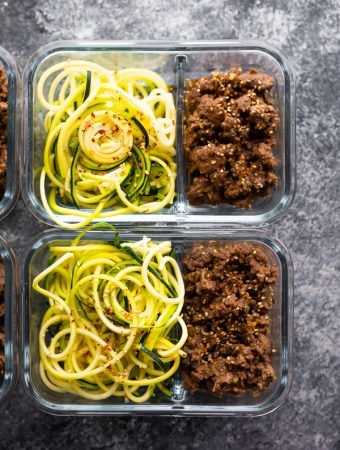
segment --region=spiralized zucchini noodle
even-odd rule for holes
[[[156,73],[150,70],[137,68],[122,69],[116,72],[89,61],[68,60],[50,67],[41,76],[37,85],[37,97],[40,103],[47,111],[44,122],[46,135],[44,153],[44,162],[40,177],[40,193],[43,207],[54,222],[68,229],[80,229],[95,219],[101,219],[128,213],[153,213],[172,204],[175,194],[176,165],[175,158],[176,113],[173,98],[165,81]],[[73,223],[60,219],[60,215],[72,216]],[[48,193],[46,175],[50,183]]]
[[[181,357],[186,356],[182,349],[187,337],[187,328],[181,316],[184,298],[184,285],[180,269],[172,253],[171,241],[154,242],[147,238],[134,242],[120,242],[116,232],[112,242],[93,240],[81,241],[86,232],[94,228],[111,225],[99,223],[88,227],[69,245],[52,245],[50,249],[51,259],[48,267],[33,280],[33,289],[48,298],[49,306],[42,319],[39,332],[40,374],[45,385],[54,392],[67,392],[92,400],[101,400],[114,396],[139,403],[147,401],[157,388],[165,394],[171,397],[171,381],[180,364]]]

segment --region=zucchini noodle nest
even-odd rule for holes
[[[168,396],[173,396],[170,390],[172,377],[179,367],[181,358],[186,356],[182,349],[187,337],[187,328],[181,316],[184,298],[184,285],[180,269],[172,254],[171,241],[156,243],[145,237],[141,241],[120,243],[117,232],[112,242],[94,241],[80,241],[87,231],[96,227],[109,227],[114,230],[110,225],[101,223],[87,227],[70,245],[50,246],[51,259],[48,267],[33,280],[33,289],[48,298],[49,306],[43,317],[39,331],[40,375],[45,385],[54,392],[68,392],[92,400],[102,400],[114,395],[138,403],[147,401],[157,388]]]
[[[40,178],[40,193],[43,206],[53,221],[59,225],[71,229],[82,228],[94,219],[101,219],[127,213],[153,213],[173,203],[176,177],[175,148],[176,113],[173,98],[164,80],[156,73],[150,70],[135,68],[125,69],[115,72],[90,61],[69,60],[49,67],[40,77],[37,87],[37,97],[41,105],[48,111],[45,117],[46,136],[44,154],[44,163]],[[76,223],[61,220],[58,215],[70,215]],[[49,180],[50,192],[46,192],[46,174]]]

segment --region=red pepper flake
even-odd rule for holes
[[[81,162],[83,160],[83,156],[79,156],[78,160],[79,159]]]
[[[84,127],[88,127],[92,124],[90,123],[92,122],[86,121],[84,125],[86,126]],[[85,130],[84,129],[84,131],[85,131]]]
[[[95,115],[92,111],[91,116],[93,118],[95,118]]]
[[[107,345],[103,348],[103,351],[107,353],[111,351],[112,351],[112,350],[111,346]]]
[[[101,129],[99,131],[98,129],[98,133],[102,135],[103,134],[105,133],[105,130]]]

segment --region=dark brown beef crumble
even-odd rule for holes
[[[6,187],[7,155],[7,123],[8,101],[8,82],[7,75],[4,69],[0,65],[0,199],[3,195]]]
[[[226,203],[240,207],[249,207],[258,197],[268,195],[277,183],[277,176],[274,170],[277,163],[272,151],[276,143],[275,133],[279,121],[278,110],[274,107],[271,91],[274,84],[273,78],[254,69],[244,72],[238,68],[233,68],[226,72],[213,72],[210,76],[190,81],[186,97],[187,117],[185,133],[185,148],[187,156],[187,163],[191,181],[187,193],[189,201],[192,205]]]
[[[271,362],[270,321],[269,315],[274,301],[272,286],[277,282],[277,266],[271,263],[263,250],[249,243],[221,244],[211,242],[207,244],[196,244],[184,257],[186,297],[184,311],[184,318],[188,328],[188,339],[184,349],[187,354],[185,361],[184,382],[186,388],[191,391],[204,390],[219,396],[229,393],[234,394],[244,394],[251,389],[255,395],[266,389],[275,377]]]

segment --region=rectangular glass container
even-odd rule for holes
[[[0,257],[4,264],[5,280],[4,307],[5,312],[4,315],[5,342],[4,347],[5,367],[4,373],[0,380],[0,403],[5,399],[15,385],[17,378],[17,330],[16,325],[17,301],[17,266],[15,257],[10,247],[2,236],[0,236]]]
[[[4,49],[0,46],[0,65],[5,69],[8,79],[8,110],[7,133],[7,165],[6,186],[4,194],[0,201],[0,220],[7,216],[13,208],[18,197],[19,189],[19,181],[18,177],[19,173],[18,151],[21,140],[20,107],[20,76],[15,62],[11,55]]]
[[[208,236],[205,229],[190,230],[185,227],[150,227],[146,231],[144,227],[124,227],[119,227],[121,240],[140,240],[145,234],[155,241],[171,240],[180,266],[184,252],[196,241],[204,242],[213,239],[217,241],[227,242],[247,241],[264,250],[272,263],[276,263],[278,270],[278,280],[274,288],[275,303],[271,312],[271,346],[277,350],[273,355],[272,362],[277,378],[266,390],[256,397],[249,393],[243,396],[234,396],[230,395],[220,398],[204,393],[195,393],[185,392],[180,375],[175,376],[173,392],[174,396],[170,399],[162,395],[157,395],[144,404],[125,403],[122,398],[112,398],[99,402],[90,401],[67,393],[56,393],[46,388],[40,377],[38,339],[40,323],[48,302],[39,294],[32,290],[32,282],[35,276],[47,267],[49,259],[49,245],[64,245],[77,236],[75,232],[52,230],[46,231],[36,238],[27,250],[22,282],[24,287],[22,311],[23,339],[23,365],[22,370],[23,380],[26,390],[37,406],[49,413],[60,414],[132,415],[136,414],[149,415],[174,415],[178,416],[195,415],[263,415],[276,409],[284,400],[288,393],[292,377],[293,289],[293,268],[291,259],[287,250],[277,239],[270,238],[265,233],[248,230],[236,230],[215,229],[212,236]],[[104,240],[112,240],[112,232],[92,231],[86,235],[85,241]]]
[[[47,68],[66,59],[82,59],[95,62],[113,70],[131,67],[147,68],[158,72],[170,86],[174,86],[175,103],[177,111],[177,137],[176,141],[177,165],[176,197],[173,206],[152,214],[134,213],[111,217],[105,220],[117,223],[139,222],[158,223],[170,222],[200,224],[214,220],[214,224],[228,224],[228,226],[258,226],[267,224],[280,216],[289,206],[293,198],[295,189],[295,85],[291,67],[281,52],[265,44],[251,41],[153,42],[99,41],[84,42],[62,41],[44,46],[28,61],[24,74],[24,125],[25,141],[23,159],[24,163],[23,196],[31,212],[45,223],[55,225],[42,206],[39,190],[39,178],[43,163],[44,132],[43,125],[44,112],[37,100],[36,91],[38,79]],[[209,74],[212,70],[225,70],[238,65],[246,70],[251,67],[261,70],[274,78],[273,96],[279,113],[280,123],[277,133],[277,144],[274,150],[278,163],[276,171],[279,181],[277,186],[270,195],[257,200],[251,208],[242,209],[226,205],[192,207],[188,204],[186,195],[188,181],[183,144],[183,136],[185,89],[186,80]],[[74,215],[56,215],[68,223],[79,221]]]

